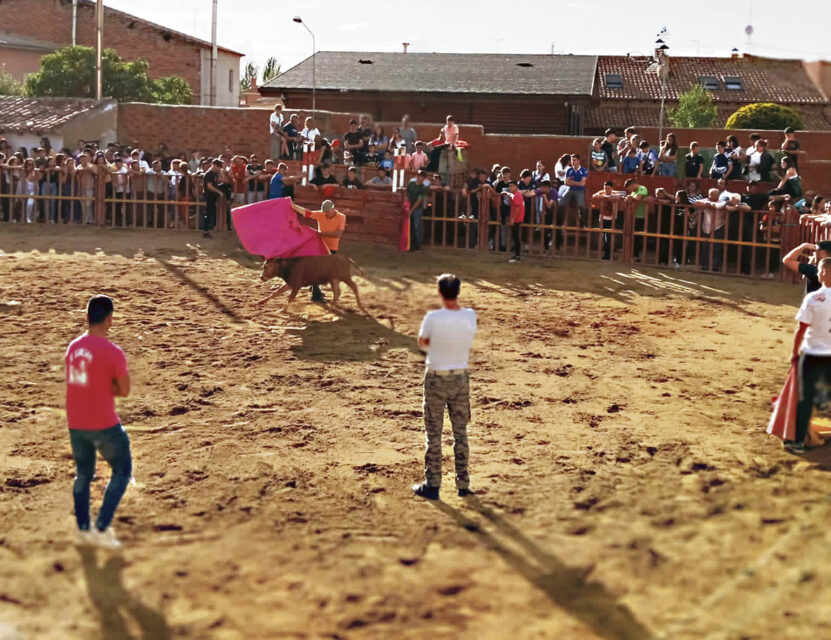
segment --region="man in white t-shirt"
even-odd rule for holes
[[[282,112],[283,106],[279,103],[275,105],[274,110],[270,117],[269,124],[271,140],[271,159],[276,162],[280,158],[288,155],[288,151],[287,142],[283,131],[284,119]]]
[[[831,314],[831,258],[823,258],[818,265],[818,272],[821,288],[805,296],[796,318],[799,323],[795,336],[793,351],[793,361],[797,368],[799,384],[799,398],[797,409],[795,442],[785,442],[786,449],[797,452],[803,451],[814,406],[816,389],[822,383],[831,384]]]
[[[441,483],[442,437],[445,407],[447,407],[453,431],[456,483],[459,497],[470,495],[468,469],[469,455],[467,428],[470,416],[468,360],[477,327],[476,314],[472,308],[463,308],[457,303],[461,284],[456,275],[444,274],[438,278],[438,289],[444,308],[427,313],[420,328],[418,340],[419,348],[427,353],[423,400],[424,424],[426,433],[425,482],[416,485],[412,488],[416,495],[433,500],[438,499]]]

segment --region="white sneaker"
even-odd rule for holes
[[[509,263],[513,263],[520,262],[522,258],[518,257],[514,257],[509,260]]]
[[[78,529],[76,533],[74,541],[75,546],[82,547],[94,546],[96,543],[96,530],[82,530]]]
[[[113,550],[121,548],[122,544],[117,538],[114,530],[112,527],[108,527],[105,531],[100,532],[96,529],[94,532],[94,544],[100,548]]]

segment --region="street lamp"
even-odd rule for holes
[[[660,78],[661,84],[661,98],[659,118],[659,146],[663,141],[663,123],[665,107],[666,91],[666,84],[669,73],[669,61],[666,55],[669,46],[665,44],[663,40],[659,38],[656,42],[655,58],[653,63],[647,68],[647,73],[654,72]]]
[[[312,117],[316,119],[316,78],[315,67],[316,47],[314,34],[308,26],[302,19],[300,16],[294,16],[293,22],[300,24],[308,31],[312,38],[313,45],[312,66],[313,101],[312,106]]]

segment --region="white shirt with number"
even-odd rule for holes
[[[823,287],[805,296],[801,307],[796,317],[798,321],[809,325],[804,337],[802,345],[802,353],[819,356],[831,356],[831,288]]]
[[[476,312],[470,308],[464,308],[457,310],[451,310],[444,308],[429,312],[424,317],[419,333],[420,338],[429,339],[429,343],[426,364],[429,369],[436,370],[468,369],[469,354],[475,336],[477,325]]]

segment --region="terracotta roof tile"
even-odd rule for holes
[[[692,86],[698,84],[700,76],[715,76],[719,82],[719,89],[710,92],[715,102],[775,102],[789,104],[827,104],[826,99],[807,74],[801,61],[773,59],[746,55],[737,59],[723,58],[669,57],[670,71],[667,86],[667,99],[675,100]],[[598,89],[600,99],[639,100],[659,100],[661,96],[661,82],[654,72],[646,72],[651,62],[646,57],[598,56]],[[606,86],[606,74],[622,74],[624,87],[617,89]],[[729,90],[725,88],[724,78],[737,77],[741,79],[743,90]]]
[[[69,98],[31,98],[7,96],[0,96],[0,134],[12,132],[18,133],[27,132],[39,133],[50,131],[59,127],[72,119],[86,115],[107,105],[116,104],[114,100],[107,100],[97,101],[93,99]]]

